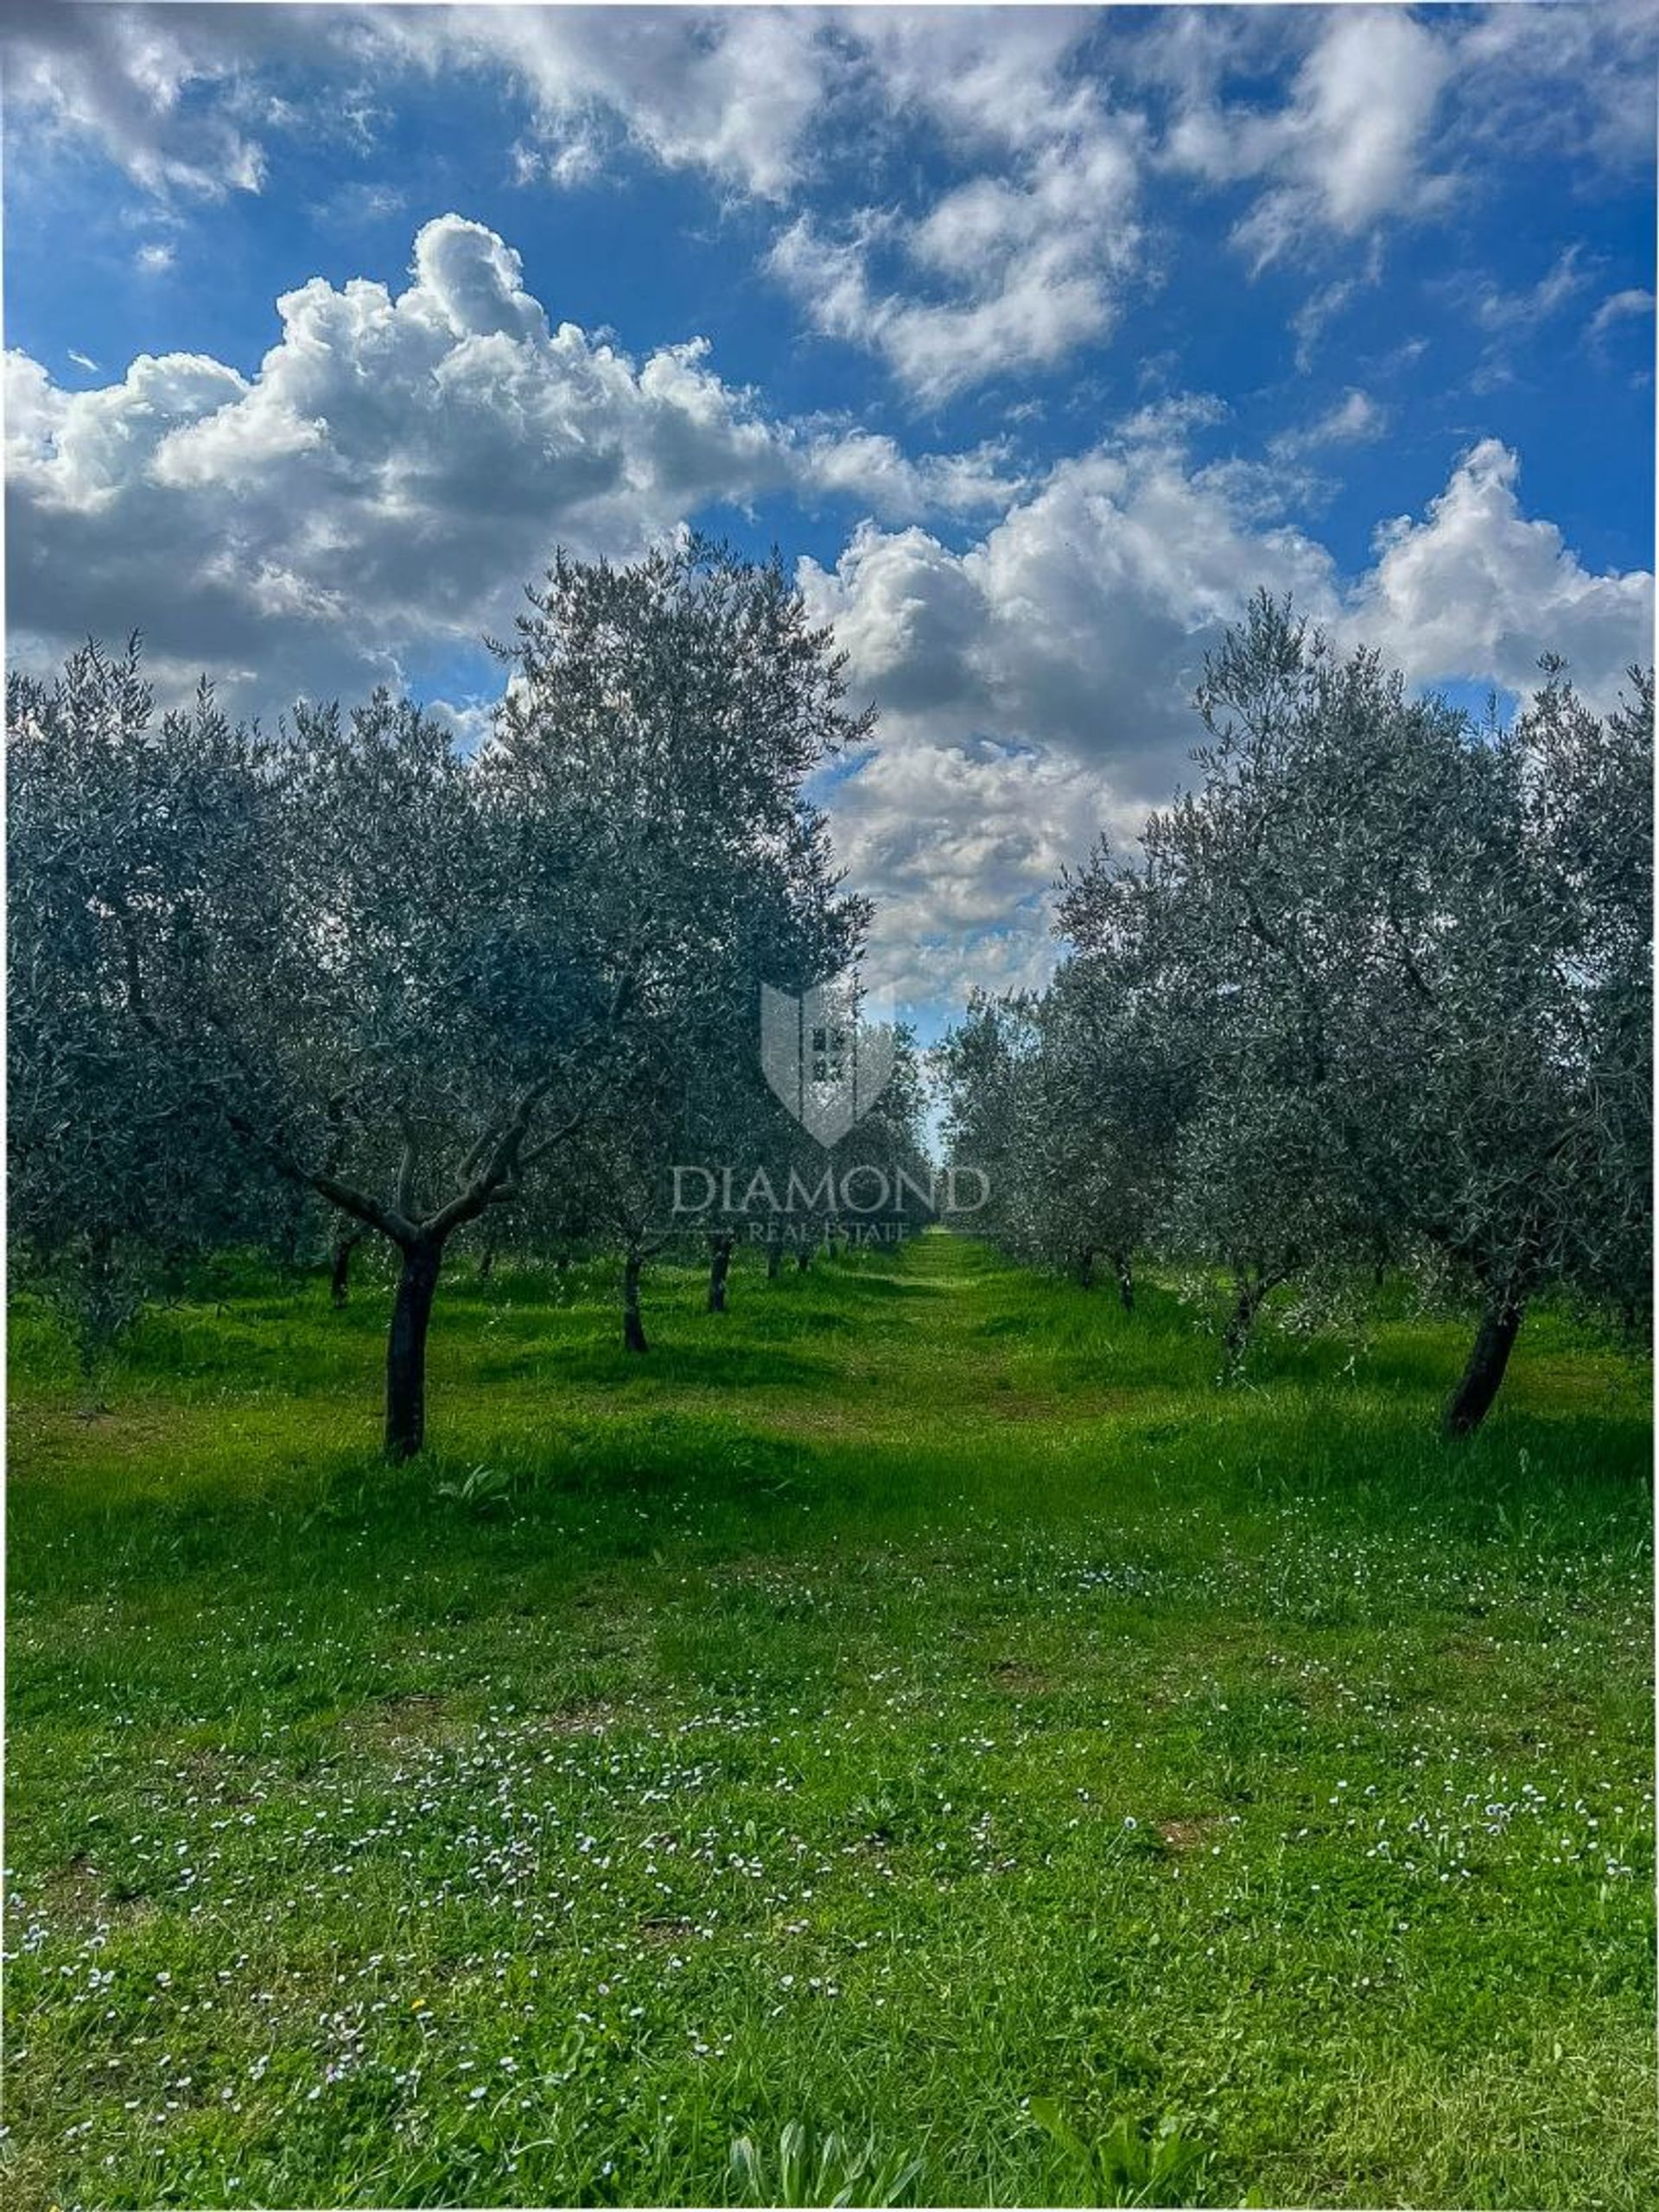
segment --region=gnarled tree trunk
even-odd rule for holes
[[[707,1298],[707,1310],[710,1313],[726,1312],[727,1285],[734,1239],[728,1232],[710,1236],[710,1268]]]
[[[630,1352],[642,1354],[649,1351],[640,1313],[639,1289],[643,1255],[632,1250],[626,1255],[623,1281],[624,1337],[625,1348]]]
[[[443,1252],[442,1240],[423,1237],[401,1246],[402,1265],[394,1302],[387,1351],[385,1446],[388,1457],[402,1461],[419,1452],[424,1442],[426,1348],[429,1324]]]
[[[1501,1290],[1490,1293],[1465,1367],[1443,1414],[1442,1433],[1449,1438],[1471,1433],[1481,1424],[1498,1393],[1524,1313],[1524,1302]]]
[[[1095,1255],[1092,1247],[1084,1249],[1080,1255],[1077,1268],[1077,1280],[1079,1287],[1086,1290],[1093,1288],[1095,1281]]]
[[[1125,1313],[1133,1312],[1135,1305],[1135,1287],[1131,1256],[1128,1252],[1119,1251],[1114,1255],[1114,1265],[1121,1306]]]
[[[365,1229],[359,1227],[343,1231],[336,1239],[333,1256],[330,1291],[332,1304],[337,1308],[345,1306],[348,1303],[352,1255],[354,1249],[364,1239],[367,1233]]]
[[[1235,1304],[1224,1331],[1224,1378],[1236,1379],[1242,1367],[1262,1293],[1253,1282],[1245,1278],[1239,1282]]]
[[[797,1266],[799,1272],[804,1273],[810,1268],[811,1252],[810,1246],[804,1244],[797,1251]]]
[[[1225,1358],[1219,1381],[1224,1384],[1236,1382],[1241,1376],[1249,1344],[1259,1312],[1268,1294],[1293,1277],[1301,1264],[1300,1255],[1294,1251],[1279,1262],[1234,1266],[1236,1303],[1223,1333]]]

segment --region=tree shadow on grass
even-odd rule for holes
[[[845,1384],[845,1370],[834,1361],[777,1347],[689,1343],[664,1336],[643,1356],[628,1353],[619,1344],[589,1342],[477,1362],[474,1372],[482,1381],[510,1380],[531,1389],[539,1378],[556,1389],[600,1386],[623,1393],[629,1403],[679,1389],[818,1394]]]
[[[817,1280],[832,1288],[836,1297],[871,1303],[885,1303],[893,1301],[936,1301],[950,1294],[950,1286],[925,1279],[916,1279],[862,1272],[851,1268],[827,1273]]]
[[[314,1451],[304,1475],[273,1465],[270,1483],[236,1491],[194,1484],[188,1491],[46,1497],[32,1503],[27,1547],[49,1571],[58,1603],[105,1588],[112,1575],[132,1603],[218,1602],[232,1586],[243,1604],[256,1587],[334,1593],[360,1586],[380,1592],[404,1569],[432,1566],[446,1575],[467,1562],[511,1576],[530,1552],[580,1560],[582,1572],[650,1548],[671,1532],[681,1504],[745,1515],[820,1497],[835,1478],[826,1455],[792,1438],[752,1428],[718,1410],[637,1408],[594,1417],[566,1411],[539,1431],[518,1427],[492,1434],[468,1422],[448,1446],[393,1466],[372,1450]]]

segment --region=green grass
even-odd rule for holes
[[[1440,1446],[1433,1422],[1465,1335],[1387,1303],[1362,1343],[1269,1335],[1242,1391],[1214,1391],[1215,1344],[1154,1285],[1136,1314],[939,1237],[767,1283],[742,1255],[728,1316],[703,1315],[695,1272],[658,1271],[648,1361],[624,1357],[605,1271],[446,1282],[434,1328],[431,1455],[397,1471],[374,1456],[384,1289],[366,1281],[340,1314],[318,1279],[283,1285],[241,1271],[142,1325],[86,1419],[67,1347],[27,1306],[15,1318],[10,1552],[6,2126],[12,2203],[200,2205],[878,2201],[1646,2207],[1656,2202],[1647,1376],[1558,1315],[1529,1322],[1497,1414],[1466,1448]]]

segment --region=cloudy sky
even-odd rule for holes
[[[887,970],[935,1015],[969,987],[1035,980],[1048,958],[1048,887],[1103,828],[1121,837],[1179,781],[1196,734],[1185,696],[1207,645],[1262,583],[1460,700],[1523,692],[1541,651],[1560,651],[1598,699],[1651,649],[1655,43],[1649,9],[1620,0],[1477,8],[851,10],[37,6],[10,0],[3,41],[8,613],[13,656],[45,661],[82,636],[141,631],[162,689],[210,671],[248,709],[397,682],[480,728],[498,674],[480,639],[502,630],[554,544],[621,556],[693,520],[756,552],[777,543],[849,652],[856,693],[883,710],[878,741],[833,777],[828,797],[850,876],[879,900]]]

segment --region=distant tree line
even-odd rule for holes
[[[1148,818],[1137,854],[1099,850],[1062,885],[1058,929],[1069,951],[1043,994],[976,1001],[940,1051],[951,1156],[983,1168],[994,1194],[983,1223],[1011,1252],[1090,1281],[1109,1274],[1130,1306],[1137,1255],[1149,1253],[1225,1283],[1224,1374],[1237,1373],[1264,1301],[1283,1284],[1330,1289],[1402,1268],[1463,1290],[1478,1315],[1466,1365],[1444,1410],[1448,1433],[1474,1430],[1492,1404],[1529,1305],[1550,1290],[1584,1300],[1635,1337],[1647,1330],[1650,1299],[1652,676],[1636,671],[1613,712],[1593,713],[1554,661],[1530,702],[1507,728],[1408,691],[1369,651],[1345,655],[1263,595],[1209,661],[1196,701],[1206,734],[1193,787]]]
[[[818,1191],[823,1155],[764,1087],[754,1044],[760,982],[797,994],[857,960],[870,912],[843,888],[807,779],[871,725],[846,709],[843,664],[775,561],[757,567],[698,541],[623,567],[556,560],[505,645],[505,692],[488,740],[468,757],[441,720],[382,690],[354,710],[299,704],[275,733],[230,718],[205,684],[190,709],[157,715],[135,644],[113,657],[88,645],[52,681],[9,680],[11,1243],[16,1268],[69,1310],[89,1355],[192,1256],[250,1242],[293,1255],[310,1240],[330,1246],[332,1295],[345,1301],[356,1249],[378,1243],[396,1265],[386,1364],[385,1446],[407,1457],[425,1440],[426,1338],[442,1273],[460,1240],[488,1268],[500,1245],[549,1257],[600,1251],[620,1260],[625,1342],[645,1349],[640,1278],[672,1228],[665,1184],[675,1163],[733,1160]],[[854,1135],[865,1156],[923,1169],[916,1054],[901,1034],[898,1078]],[[721,1207],[685,1226],[708,1246],[710,1306],[721,1309],[740,1222]],[[788,1214],[791,1260],[838,1229],[833,1195]]]

